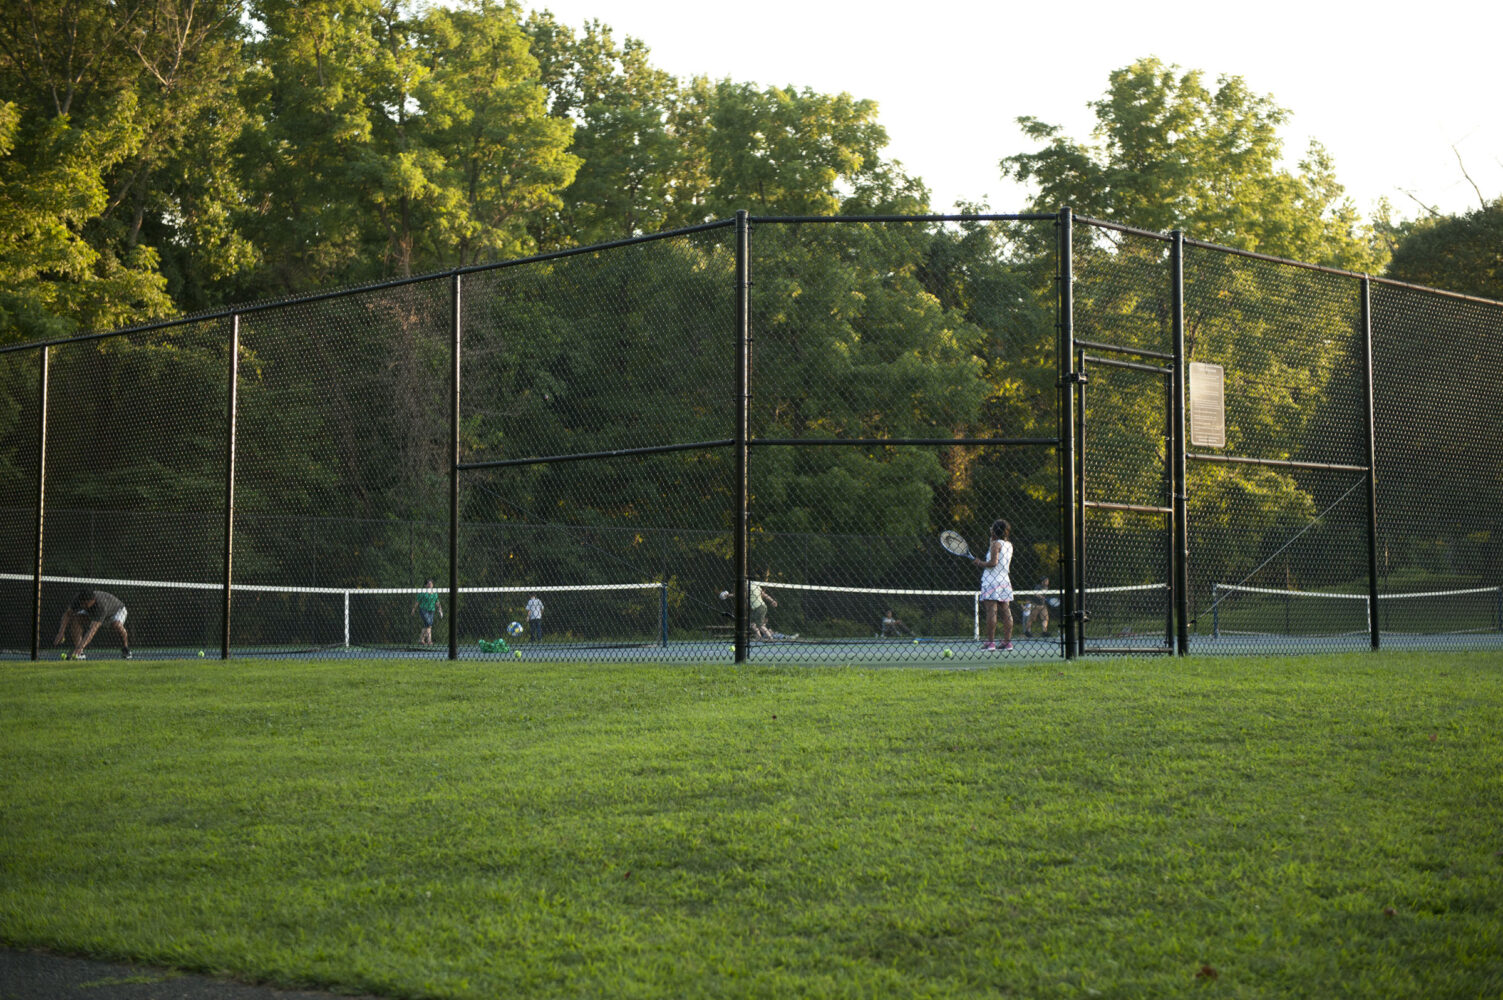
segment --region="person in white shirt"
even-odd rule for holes
[[[536,642],[542,639],[542,619],[544,607],[542,601],[534,594],[527,601],[525,607],[528,623],[530,640]]]

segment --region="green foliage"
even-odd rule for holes
[[[532,245],[525,229],[532,213],[557,206],[556,192],[569,183],[578,162],[567,151],[568,125],[549,118],[515,7],[486,3],[452,11],[440,8],[409,14],[404,5],[373,0],[333,0],[312,4],[266,0],[253,8],[266,32],[253,48],[256,69],[249,99],[262,126],[247,139],[246,163],[263,198],[248,221],[273,270],[263,278],[288,291],[416,273],[524,254]]]
[[[1460,216],[1425,220],[1416,224],[1398,241],[1385,275],[1393,279],[1503,301],[1503,198],[1486,206]]]
[[[106,328],[142,317],[159,316],[171,310],[154,251],[148,248],[99,247],[86,236],[88,228],[101,217],[109,203],[107,176],[141,141],[135,101],[128,94],[101,112],[101,120],[75,128],[66,116],[24,122],[15,103],[0,107],[0,289],[0,341],[20,342],[64,335],[80,329]]]
[[[531,14],[525,26],[553,116],[574,126],[572,152],[582,160],[572,183],[562,194],[558,213],[533,220],[542,244],[586,245],[676,228],[692,220],[689,210],[696,198],[687,174],[692,152],[679,118],[685,102],[676,78],[650,64],[648,46],[633,37],[618,46],[609,27],[592,20],[578,36],[546,12]]]
[[[1278,133],[1289,115],[1268,96],[1256,95],[1240,76],[1221,77],[1212,91],[1199,71],[1186,72],[1148,57],[1111,73],[1107,95],[1092,104],[1097,122],[1090,145],[1063,135],[1060,128],[1031,117],[1018,119],[1027,135],[1045,144],[1038,151],[1006,157],[1001,163],[1006,174],[1039,187],[1032,206],[1046,212],[1066,206],[1081,214],[1158,232],[1180,229],[1192,237],[1232,247],[1359,271],[1374,272],[1382,264],[1374,239],[1337,183],[1331,157],[1314,142],[1293,173],[1282,165],[1283,143]]]
[[[235,230],[231,210],[243,197],[228,152],[244,120],[234,94],[239,72],[240,4],[231,0],[202,3],[168,0],[112,5],[26,0],[14,16],[0,20],[0,91],[14,98],[0,129],[5,135],[0,160],[0,196],[3,200],[6,303],[0,316],[0,337],[18,340],[76,330],[97,330],[154,319],[200,301],[200,285],[234,274],[251,262],[255,252]]]

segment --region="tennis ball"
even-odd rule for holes
[[[952,658],[954,654],[952,650],[946,647],[943,652],[943,658],[947,659]]]
[[[66,651],[59,654],[59,658],[62,660],[69,660],[69,655]]]
[[[205,658],[205,651],[201,649],[197,654],[199,658]]]
[[[917,645],[918,643],[919,645],[919,641],[916,637],[913,641],[913,644]]]
[[[522,658],[522,651],[520,649],[512,651],[515,658]]]

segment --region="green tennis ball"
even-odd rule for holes
[[[919,641],[916,637],[913,641],[913,644],[917,645],[918,643],[919,645]]]
[[[59,653],[59,658],[62,660],[68,660],[70,655],[66,652]]]
[[[953,657],[953,651],[947,647],[943,652],[943,658],[949,659]]]
[[[522,658],[522,651],[520,649],[512,651],[515,658]]]
[[[204,658],[206,654],[204,650],[200,649],[197,654],[199,658]]]

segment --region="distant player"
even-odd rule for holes
[[[881,634],[885,637],[907,635],[911,636],[912,632],[908,629],[901,619],[897,618],[893,609],[888,609],[884,614],[881,624]]]
[[[61,644],[66,636],[72,639],[71,659],[86,659],[84,651],[104,623],[108,622],[120,639],[122,658],[131,659],[128,634],[125,625],[127,610],[123,602],[113,595],[103,591],[85,590],[77,594],[69,608],[64,611],[53,645]]]
[[[1024,604],[1022,611],[1022,621],[1025,636],[1032,637],[1034,625],[1038,627],[1040,635],[1047,637],[1051,609],[1059,607],[1059,599],[1050,590],[1050,579],[1046,577],[1034,588],[1039,592],[1034,600]]]
[[[755,581],[748,581],[748,601],[750,614],[749,633],[751,638],[768,640],[779,639],[797,639],[799,634],[787,635],[774,632],[768,624],[769,605],[776,608],[778,603],[771,593],[764,589],[762,585]],[[731,590],[725,590],[720,593],[721,600],[729,599],[732,595]]]
[[[418,595],[413,606],[413,612],[419,616],[421,625],[418,644],[432,644],[432,630],[436,617],[442,617],[443,611],[439,596],[435,590],[435,581],[429,577],[424,584],[426,590]]]
[[[530,641],[537,642],[542,640],[542,620],[544,609],[544,604],[534,593],[525,604],[525,610],[528,622]]]

